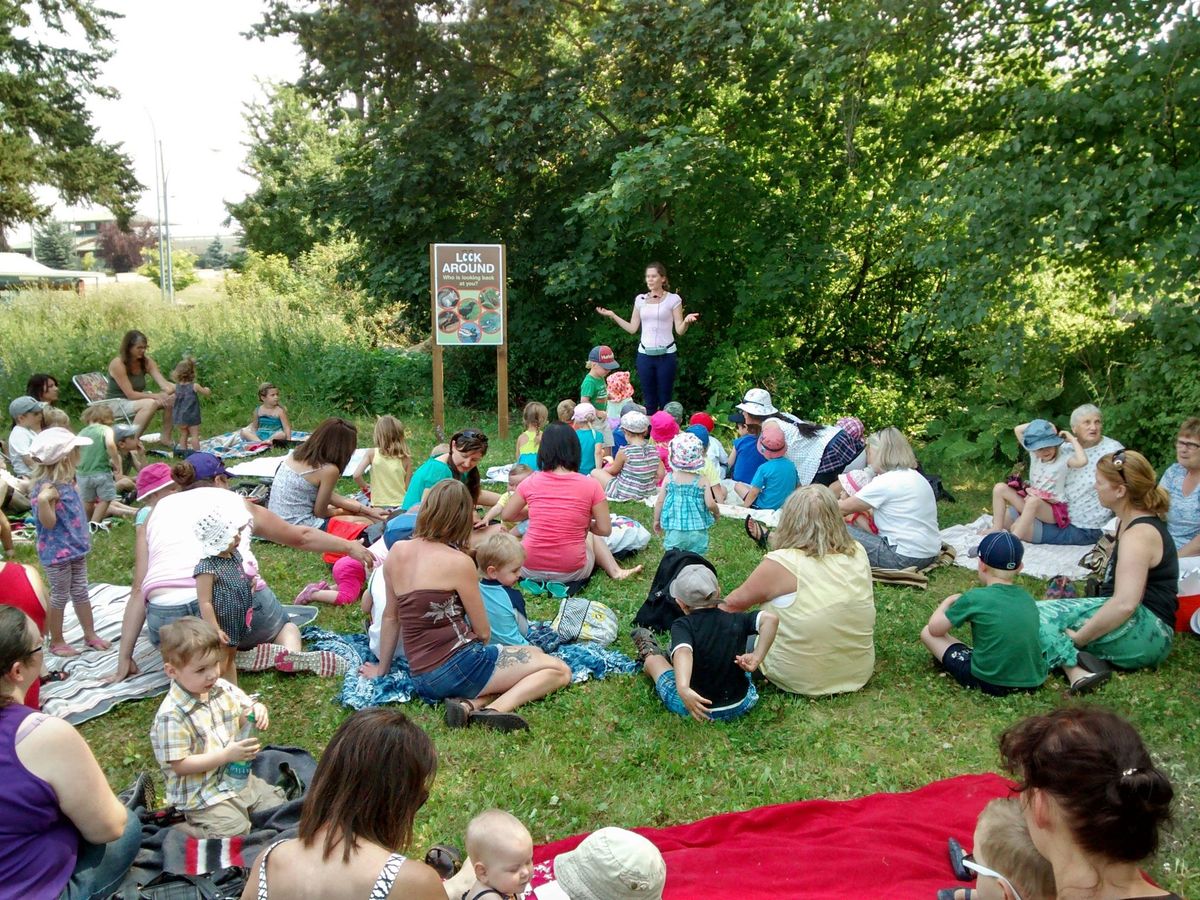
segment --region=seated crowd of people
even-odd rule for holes
[[[480,471],[490,440],[476,428],[459,430],[417,465],[400,421],[382,415],[356,472],[357,496],[336,490],[358,446],[358,428],[340,417],[323,420],[279,465],[265,506],[234,492],[222,460],[200,450],[196,368],[181,361],[169,382],[148,355],[145,335],[131,330],[109,368],[110,401],[87,406],[78,434],[56,403],[57,381],[41,374],[13,402],[0,505],[31,519],[40,568],[6,561],[0,572],[0,767],[18,787],[21,837],[0,863],[0,883],[20,886],[12,896],[99,896],[119,882],[137,848],[137,824],[112,795],[88,746],[70,725],[37,712],[44,651],[63,658],[112,648],[93,626],[86,565],[94,536],[114,514],[134,520],[134,558],[113,680],[137,674],[132,650],[144,628],[172,682],[149,739],[187,833],[201,838],[245,834],[251,813],[282,802],[278,788],[233,772],[255,757],[270,711],[236,684],[238,670],[344,674],[346,660],[328,651],[309,651],[258,567],[250,537],[336,558],[330,578],[304,587],[294,602],[362,603],[377,661],[361,667],[363,677],[380,677],[403,657],[421,699],[443,705],[446,725],[511,731],[529,728],[517,709],[571,683],[567,664],[532,645],[521,585],[574,588],[600,570],[613,579],[636,577],[611,551],[612,503],[645,502],[665,551],[687,556],[668,586],[674,614],[666,647],[645,627],[632,631],[639,663],[668,711],[700,721],[737,719],[756,705],[761,678],[783,691],[814,697],[860,690],[875,672],[873,569],[926,571],[941,553],[935,493],[904,433],[891,426],[868,433],[854,416],[827,426],[781,412],[766,389],[750,389],[727,418],[737,433],[727,452],[708,411],[686,416],[678,402],[648,416],[605,346],[592,348],[579,398],[559,402],[555,423],[542,403],[527,404],[502,493],[487,489]],[[955,681],[994,696],[1038,689],[1061,668],[1074,695],[1093,691],[1119,670],[1158,666],[1173,647],[1180,559],[1200,555],[1200,418],[1185,420],[1176,441],[1177,461],[1159,478],[1146,457],[1104,435],[1098,408],[1075,409],[1067,431],[1039,419],[1015,427],[1030,469],[995,486],[992,526],[976,548],[980,586],[940,602],[919,638]],[[1132,890],[1148,889],[1135,864],[1153,852],[1172,790],[1128,725],[1097,712],[1066,710],[1016,725],[1000,741],[1004,759],[1022,785],[1021,797],[984,812],[974,845],[993,868],[1010,865],[1022,897],[1054,896],[1054,879],[1076,878],[1080,853]],[[308,794],[299,836],[261,854],[245,896],[289,895],[297,878],[324,885],[321,896],[446,896],[441,879],[428,866],[400,855],[432,785],[437,755],[427,735],[401,713],[373,708],[348,717],[327,748]],[[462,897],[517,896],[532,882],[556,880],[568,896],[606,896],[605,877],[640,896],[660,896],[666,871],[653,845],[621,829],[604,829],[539,875],[527,830],[509,814],[493,809],[475,819],[465,838],[472,861]],[[1095,595],[1037,602],[1017,581],[1026,542],[1094,544],[1114,516],[1118,532]],[[767,553],[740,586],[724,592],[707,554],[710,530],[722,515],[736,515]],[[1138,830],[1135,842],[1075,833],[1079,785],[1110,755],[1112,828]],[[274,385],[263,384],[244,440],[288,441],[293,429]],[[172,463],[147,458],[142,434],[159,411],[168,444],[177,425],[190,455]],[[82,648],[64,638],[64,611],[69,602],[83,631]],[[1047,752],[1066,756],[1079,772],[1047,765]],[[0,513],[6,555],[13,557],[11,528]],[[1027,846],[996,838],[1020,826]],[[357,747],[377,747],[367,771]]]

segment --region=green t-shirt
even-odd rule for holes
[[[455,477],[449,465],[436,458],[430,458],[415,471],[403,499],[402,507],[406,510],[420,503],[425,491],[443,480]],[[466,481],[466,472],[459,476],[460,481]]]
[[[966,592],[947,609],[946,616],[955,627],[967,621],[971,625],[973,649],[971,671],[976,678],[998,686],[1011,687],[1037,687],[1044,683],[1049,673],[1039,644],[1039,618],[1036,602],[1028,592],[1019,586],[1006,584],[994,584]]]
[[[607,412],[607,402],[608,394],[606,380],[594,376],[589,373],[583,379],[580,389],[580,397],[589,399],[600,415],[605,416]]]
[[[86,437],[92,440],[91,445],[80,447],[80,460],[76,473],[83,475],[89,475],[111,473],[112,469],[106,444],[106,436],[112,433],[112,427],[97,423],[84,427],[79,433],[79,437]]]

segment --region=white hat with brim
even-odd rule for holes
[[[239,530],[238,526],[230,522],[221,515],[214,513],[207,513],[195,522],[194,532],[201,545],[202,551],[206,556],[212,556],[225,552],[229,547]]]
[[[770,393],[764,389],[752,389],[746,392],[742,403],[736,405],[736,408],[756,417],[763,417],[776,414],[778,410],[774,407]]]
[[[93,442],[91,438],[76,435],[66,428],[54,427],[39,432],[34,438],[28,455],[36,462],[43,465],[53,465],[63,459],[76,447],[90,446]]]
[[[596,831],[583,840],[575,849],[558,855],[554,860],[555,879],[571,900],[661,900],[666,881],[666,866],[661,853],[647,838],[625,829],[606,827]]]

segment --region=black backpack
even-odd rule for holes
[[[705,566],[716,574],[716,570],[712,563],[703,556],[690,551],[672,549],[665,552],[656,571],[647,597],[634,619],[635,626],[647,628],[653,631],[664,632],[669,630],[673,622],[683,613],[669,592],[670,585],[684,567],[697,564]]]

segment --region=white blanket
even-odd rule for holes
[[[231,475],[239,477],[252,477],[268,479],[273,479],[279,466],[288,456],[265,457],[261,456],[250,459],[228,468]],[[358,448],[354,453],[342,473],[344,477],[351,477],[369,448]]]
[[[1083,579],[1089,574],[1088,570],[1079,565],[1079,561],[1094,545],[1065,545],[1033,544],[1024,541],[1023,574],[1039,578],[1049,579],[1063,574],[1074,580]],[[941,540],[955,548],[957,554],[954,564],[969,569],[977,568],[977,560],[968,556],[968,551],[978,546],[985,532],[991,525],[991,516],[986,513],[970,524],[952,526],[940,531]]]

